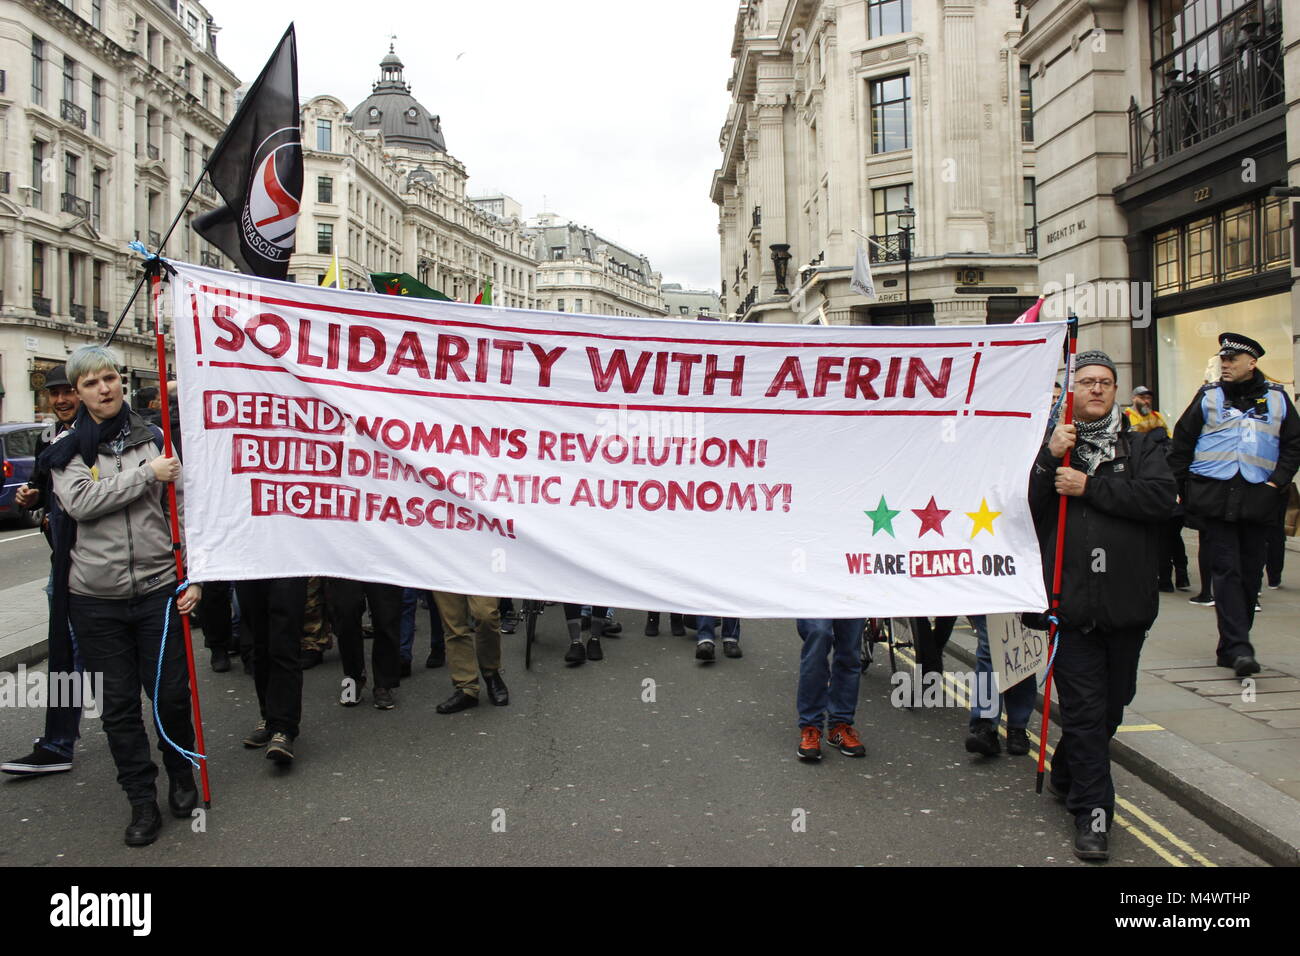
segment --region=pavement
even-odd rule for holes
[[[798,660],[792,621],[745,621],[745,659],[698,665],[689,638],[662,637],[642,637],[643,613],[623,610],[624,638],[606,641],[607,661],[570,669],[560,664],[564,625],[550,608],[532,672],[523,671],[521,637],[503,639],[512,705],[443,717],[432,708],[450,690],[446,672],[422,669],[402,685],[397,712],[337,707],[338,655],[307,674],[298,764],[288,776],[238,743],[257,716],[251,681],[237,671],[215,676],[200,656],[199,678],[216,798],[209,828],[219,839],[189,842],[189,827],[171,821],[152,857],[120,846],[125,809],[85,782],[113,778],[111,758],[99,728],[86,727],[74,772],[45,781],[8,779],[5,792],[39,799],[11,799],[0,813],[0,862],[9,864],[188,863],[251,865],[328,860],[402,864],[427,862],[754,864],[788,863],[1073,865],[1068,822],[1049,797],[1033,795],[1030,758],[975,758],[962,751],[965,712],[890,708],[889,668],[878,660],[863,678],[857,725],[870,751],[863,762],[829,751],[819,767],[794,759],[793,682]],[[1189,605],[1186,593],[1163,595],[1161,615],[1144,646],[1137,696],[1113,745],[1123,836],[1115,839],[1111,865],[1296,865],[1300,859],[1300,560],[1291,554],[1281,590],[1264,592],[1253,636],[1264,670],[1244,699],[1241,682],[1213,665],[1214,611]],[[44,658],[46,605],[42,579],[0,589],[0,662],[9,670]],[[39,710],[0,708],[0,737],[10,749],[40,732]],[[973,659],[973,633],[959,627],[949,645],[949,671]],[[95,821],[84,829],[50,825],[63,818]],[[417,648],[426,646],[427,618],[421,612]]]
[[[1215,609],[1188,604],[1196,586],[1196,533],[1184,533],[1192,573],[1193,592],[1162,593],[1160,614],[1142,649],[1136,696],[1112,745],[1112,759],[1275,865],[1300,865],[1300,556],[1291,538],[1280,589],[1262,591],[1251,637],[1262,668],[1251,689],[1228,670],[1214,665],[1217,636]],[[947,651],[973,669],[976,638],[968,626],[956,628]]]

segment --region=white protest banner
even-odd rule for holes
[[[1027,475],[1042,438],[1065,325],[910,328],[715,324],[525,311],[299,286],[179,264],[171,283],[185,458],[184,479],[191,576],[197,581],[321,574],[476,594],[742,616],[856,617],[1042,610],[1046,605],[1039,553],[1027,503]]]
[[[987,617],[988,636],[990,652],[997,675],[999,691],[1003,693],[1020,682],[1034,675],[1045,672],[1048,661],[1048,632],[1033,630],[1025,627],[1017,614],[997,614]]]

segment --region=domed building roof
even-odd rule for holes
[[[429,112],[411,95],[409,85],[403,81],[403,65],[390,44],[390,51],[380,62],[381,78],[372,86],[372,94],[351,111],[352,125],[359,130],[380,130],[387,144],[432,152],[446,152],[446,146],[440,123],[440,117]]]

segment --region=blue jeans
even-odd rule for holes
[[[990,719],[996,724],[1000,717],[1002,701],[1005,697],[1008,728],[1026,728],[1032,715],[1036,699],[1037,678],[1032,676],[1018,683],[1000,695],[992,695],[992,700],[973,699],[970,719],[972,730],[977,719]],[[994,671],[988,637],[986,617],[982,615],[972,615],[967,617],[977,636],[976,675],[992,674]],[[993,688],[992,678],[982,678],[977,681],[976,699],[980,696],[982,688]]]
[[[402,594],[402,605],[399,632],[400,638],[399,644],[400,660],[404,663],[412,663],[417,610],[420,596],[424,595],[427,599],[430,612],[431,642],[431,652],[444,648],[444,637],[441,619],[430,591],[404,588]]]
[[[715,638],[715,629],[719,619],[713,616],[705,615],[698,615],[697,642],[708,641],[713,642]],[[740,634],[740,619],[721,617],[722,627],[722,640],[727,641],[738,641]]]
[[[814,726],[820,728],[828,718],[831,725],[853,724],[859,690],[861,641],[866,619],[797,619],[796,624],[802,645],[797,697],[799,727]]]

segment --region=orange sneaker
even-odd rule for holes
[[[839,724],[832,727],[828,735],[828,741],[845,755],[853,757],[865,757],[865,747],[861,742],[852,725],[848,724]]]
[[[799,757],[804,760],[820,760],[822,755],[820,745],[822,732],[820,728],[813,726],[806,726],[801,729],[801,741],[797,752]]]

